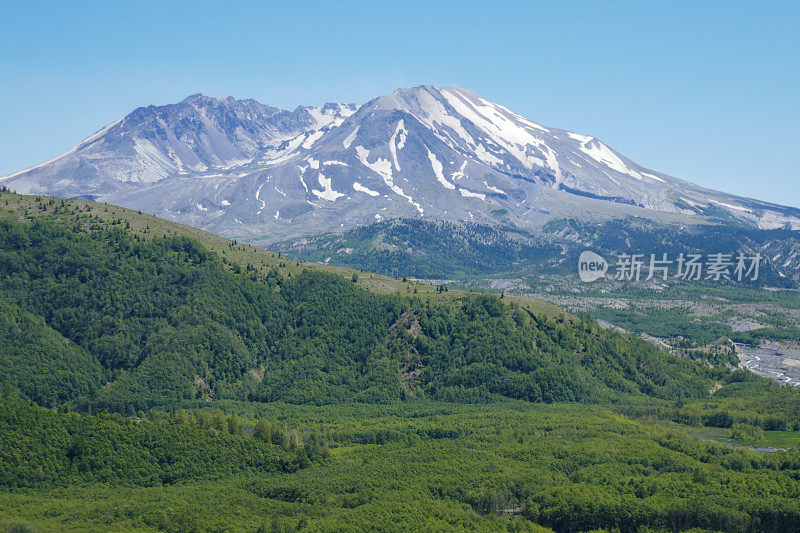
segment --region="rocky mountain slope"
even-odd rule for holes
[[[137,209],[227,236],[264,244],[320,233],[350,229],[378,221],[403,217],[427,220],[463,221],[536,230],[555,218],[602,221],[633,216],[684,224],[715,222],[769,229],[800,229],[800,210],[712,191],[641,166],[591,136],[540,125],[466,89],[422,86],[398,90],[362,105],[335,104],[284,111],[250,100],[218,99],[196,94],[175,105],[142,107],[96,133],[70,151],[47,162],[0,179],[0,183],[17,192],[88,198]]]

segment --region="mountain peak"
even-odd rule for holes
[[[270,109],[275,109],[270,106],[267,106],[253,99],[238,99],[232,96],[218,97],[214,97],[202,94],[203,93],[196,93],[186,97],[180,102],[193,105],[206,106],[224,104],[235,106],[252,106]]]
[[[198,93],[192,94],[183,99],[181,103],[206,103],[210,101],[218,101],[219,99],[205,95],[199,92]]]
[[[454,99],[477,103],[488,102],[471,90],[463,87],[438,86],[429,84],[399,88],[390,94],[379,97],[371,102],[377,109],[388,110],[400,110],[424,117],[434,115],[450,115],[455,116],[459,113],[453,113],[453,105]]]
[[[457,86],[453,86],[428,84],[421,84],[416,86],[400,87],[393,92],[398,93],[411,93],[423,91],[432,92],[439,91],[447,89],[460,91],[462,90],[472,92],[468,89],[464,87]]]

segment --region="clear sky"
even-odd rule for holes
[[[438,2],[434,1],[356,2],[165,2],[45,2],[0,0],[0,176],[39,163],[68,149],[103,126],[142,105],[174,103],[193,93],[250,98],[283,108],[334,101],[362,102],[402,86],[427,84],[464,86],[540,123],[595,136],[642,165],[712,188],[800,207],[800,2],[671,1],[667,2]]]

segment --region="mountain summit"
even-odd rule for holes
[[[42,164],[0,179],[0,183],[18,192],[89,198],[138,209],[228,236],[254,239],[264,243],[317,233],[347,229],[385,219],[404,217],[478,222],[534,229],[555,218],[565,217],[604,220],[632,215],[691,224],[715,219],[762,228],[800,229],[800,210],[709,190],[638,165],[594,137],[538,124],[463,88],[421,86],[401,89],[361,105],[337,104],[282,110],[253,101],[193,95],[174,105],[142,107],[97,132],[68,152]]]

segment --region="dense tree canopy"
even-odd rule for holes
[[[202,398],[323,403],[347,401],[392,402],[416,394],[461,401],[481,401],[502,396],[533,401],[604,401],[629,393],[671,399],[699,397],[706,394],[706,369],[660,352],[648,344],[603,331],[586,321],[533,314],[493,296],[475,295],[452,305],[371,293],[338,276],[308,270],[290,278],[273,271],[263,276],[250,272],[235,273],[195,240],[181,236],[145,240],[122,229],[101,227],[68,227],[46,220],[25,223],[0,221],[0,319],[5,337],[0,360],[11,383],[31,399],[50,406],[70,399],[80,404],[126,412]],[[32,344],[30,336],[41,337],[44,342]]]

